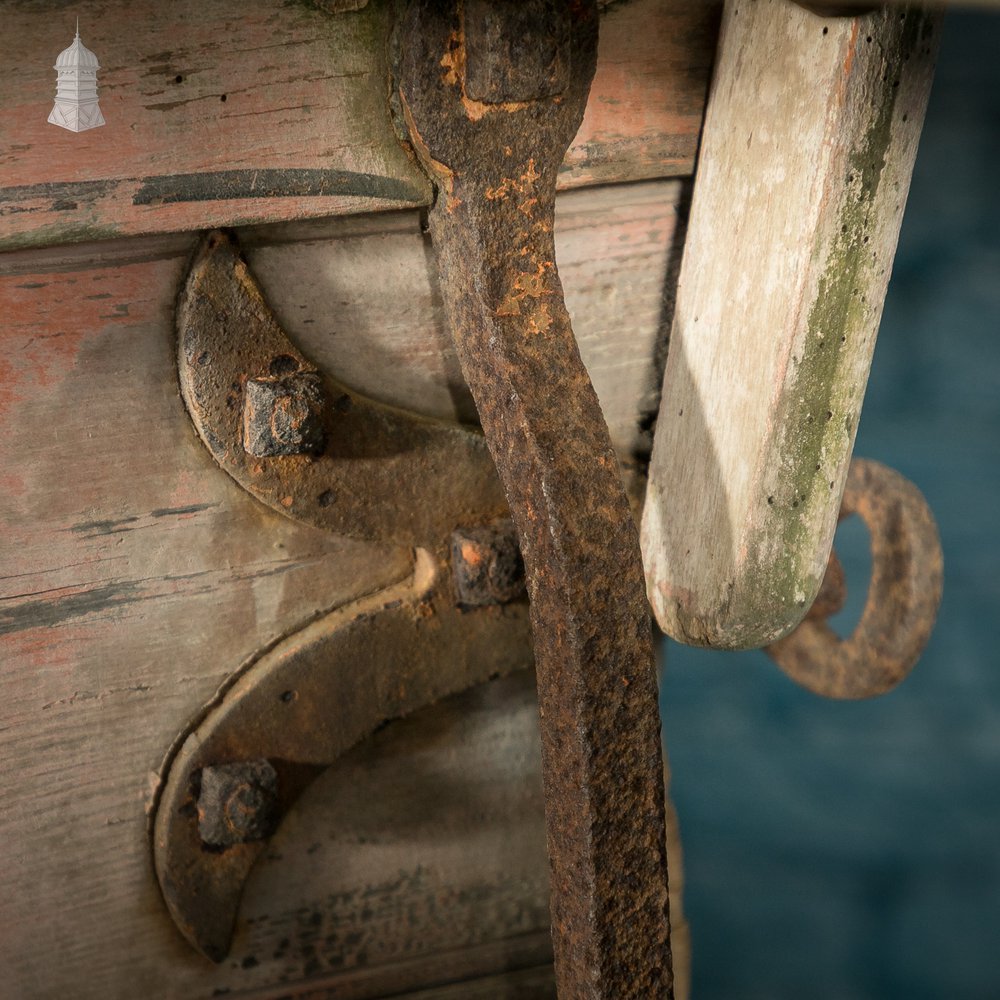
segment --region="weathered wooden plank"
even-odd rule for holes
[[[434,269],[430,267],[416,212],[249,229],[242,238],[250,262],[280,323],[309,356],[352,388],[378,399],[439,419],[476,423],[475,406],[461,376],[441,310]],[[563,194],[557,201],[557,252],[566,298],[581,351],[591,373],[617,449],[624,460],[647,454],[652,444],[648,428],[655,415],[682,234],[677,219],[686,190],[680,181],[663,181]]]
[[[53,61],[72,39],[73,21],[61,5],[42,2],[4,8],[5,38],[16,40],[0,69],[5,121],[0,157],[0,249],[396,208],[430,203],[430,184],[393,132],[387,103],[390,2],[374,0],[359,11],[330,15],[321,4],[183,0],[172,4],[102,0],[87,7],[81,27],[82,38],[102,62],[98,82],[106,126],[76,134],[46,123],[54,92]],[[717,21],[717,3],[637,0],[611,7],[604,18],[599,67],[587,116],[563,167],[562,186],[688,174],[692,169]]]
[[[786,0],[735,0],[727,5],[694,193],[643,521],[643,547],[650,598],[662,628],[682,642],[733,648],[763,645],[794,628],[815,597],[827,563],[933,72],[939,23],[937,14],[883,9],[862,17],[821,18]]]
[[[233,958],[217,969],[188,949],[169,921],[151,870],[145,811],[165,753],[180,730],[246,657],[317,613],[409,572],[409,554],[352,543],[297,526],[255,503],[217,468],[197,438],[178,398],[172,310],[194,236],[158,236],[5,254],[0,260],[0,419],[0,743],[0,799],[17,805],[0,813],[0,971],[13,996],[210,996],[215,989],[250,990],[346,970],[366,958],[369,968],[417,957],[431,968],[439,951],[544,929],[544,839],[539,870],[527,844],[542,815],[526,747],[535,735],[535,706],[495,705],[463,729],[464,711],[432,725],[425,751],[385,749],[381,765],[358,759],[346,779],[331,770],[290,818],[249,886]],[[293,335],[325,367],[389,401],[446,417],[462,411],[460,383],[449,382],[446,341],[416,212],[259,227],[243,235],[265,291]],[[654,405],[675,251],[681,182],[668,181],[561,195],[557,236],[568,300],[625,459],[649,444],[642,429]],[[427,816],[427,801],[440,802],[441,814]]]
[[[5,422],[0,509],[3,534],[0,600],[3,800],[18,805],[0,815],[6,885],[0,908],[6,988],[23,997],[51,994],[54,970],[71,993],[93,976],[94,964],[138,950],[154,959],[173,944],[149,878],[144,810],[149,784],[179,726],[249,654],[326,608],[403,576],[410,568],[406,554],[324,537],[264,512],[222,476],[195,441],[180,402],[173,369],[170,300],[185,258],[175,257],[127,266],[3,278],[2,416]],[[123,983],[102,995],[123,994]]]

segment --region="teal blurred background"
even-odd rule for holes
[[[1000,14],[950,13],[856,443],[856,454],[882,460],[920,486],[938,517],[945,556],[945,590],[937,627],[921,662],[897,691],[866,703],[828,703],[796,687],[761,653],[712,653],[669,644],[663,690],[664,723],[686,856],[686,908],[693,930],[695,1000],[896,1000],[997,1000],[1000,996],[1000,672],[997,668],[1000,603]],[[844,621],[859,615],[867,580],[867,535],[854,518],[838,531],[837,545],[853,588]]]

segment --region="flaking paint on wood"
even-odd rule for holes
[[[248,656],[322,610],[409,573],[409,554],[327,537],[264,509],[227,479],[198,440],[179,399],[174,363],[173,304],[195,236],[158,236],[0,256],[0,299],[7,307],[0,330],[4,434],[0,439],[0,623],[0,798],[17,806],[0,812],[4,892],[0,897],[0,968],[13,995],[208,997],[216,990],[251,990],[313,976],[359,977],[383,960],[393,966],[413,956],[433,968],[440,950],[546,929],[544,839],[533,854],[528,842],[541,814],[530,741],[536,738],[535,706],[501,701],[468,723],[462,710],[430,726],[423,755],[386,741],[378,767],[361,754],[340,779],[331,770],[286,824],[251,880],[231,960],[217,968],[191,952],[171,925],[156,888],[148,851],[146,812],[164,754],[179,732]],[[243,235],[263,287],[303,348],[340,377],[370,340],[379,345],[365,366],[372,395],[449,417],[460,411],[462,385],[448,381],[441,316],[416,212],[255,228]],[[649,444],[641,434],[655,397],[677,252],[679,181],[561,195],[557,229],[567,297],[624,459]],[[390,325],[387,317],[406,298],[407,322]]]
[[[429,204],[432,188],[393,132],[387,103],[390,2],[375,0],[359,11],[333,15],[312,4],[183,0],[170,4],[100,0],[87,6],[82,35],[101,60],[99,86],[107,127],[75,135],[45,123],[55,83],[51,65],[73,25],[61,6],[14,4],[4,9],[5,37],[16,40],[0,68],[5,124],[0,153],[0,249],[331,215]],[[587,115],[559,179],[562,187],[691,173],[713,48],[717,3],[638,0],[611,9],[604,18],[600,62]]]

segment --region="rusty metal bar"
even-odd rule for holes
[[[649,998],[671,996],[660,728],[649,618],[637,534],[599,404],[575,343],[555,264],[552,223],[556,173],[583,114],[596,59],[597,19],[594,3],[490,3],[467,0],[463,7],[427,0],[411,3],[401,33],[400,97],[414,147],[438,189],[428,223],[439,266],[441,290],[460,359],[518,529],[527,573],[539,689],[554,950],[561,998]],[[508,45],[488,44],[491,38],[515,39]]]

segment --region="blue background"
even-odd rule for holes
[[[866,703],[829,703],[796,687],[761,653],[713,653],[669,644],[663,688],[664,723],[686,856],[686,908],[693,930],[695,1000],[759,998],[1000,999],[1000,670],[996,669],[1000,600],[1000,12],[949,15],[856,444],[856,454],[885,461],[918,484],[937,513],[945,555],[945,590],[939,621],[924,657],[900,689]],[[866,534],[854,518],[838,531],[837,545],[853,588],[844,623],[858,616],[866,587]]]

